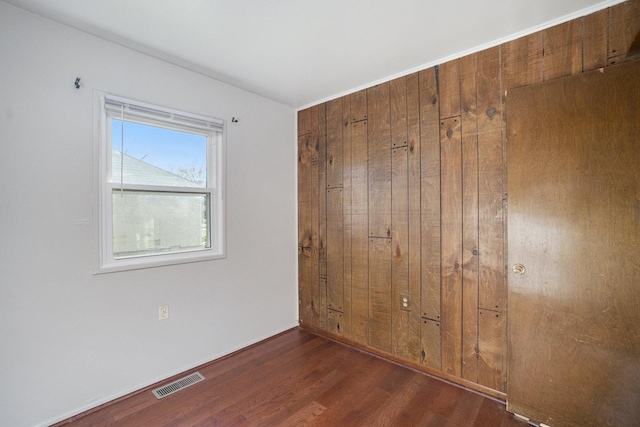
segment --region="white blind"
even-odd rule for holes
[[[126,99],[111,95],[105,95],[105,109],[120,112],[130,113],[139,116],[167,121],[202,129],[220,131],[224,130],[224,120],[211,118],[164,108]]]

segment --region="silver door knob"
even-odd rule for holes
[[[520,264],[514,264],[512,268],[513,272],[518,275],[522,275],[525,273],[526,269],[524,265]]]

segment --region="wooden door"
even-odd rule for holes
[[[507,97],[508,243],[508,410],[552,426],[639,426],[640,419],[640,61],[539,84],[510,90]],[[514,264],[524,265],[524,274],[513,273]]]

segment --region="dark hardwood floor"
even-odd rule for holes
[[[356,426],[431,426],[526,427],[526,423],[506,412],[504,404],[330,340],[295,329],[197,369],[207,379],[158,401],[150,390],[139,393],[72,421],[58,424],[71,427],[92,426]]]

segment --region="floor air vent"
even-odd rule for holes
[[[199,382],[205,379],[198,371],[183,378],[179,379],[164,386],[156,389],[152,391],[155,396],[159,399],[163,398],[174,393]]]

